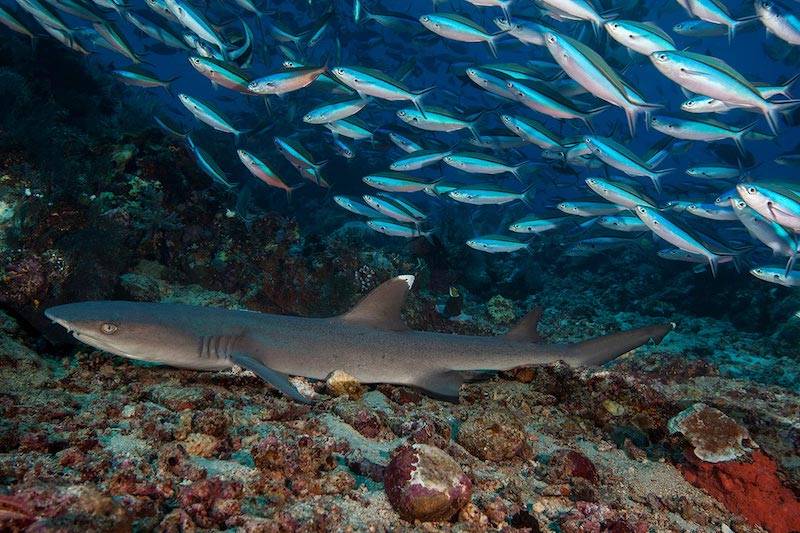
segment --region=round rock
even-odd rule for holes
[[[389,502],[402,518],[411,521],[443,521],[448,520],[465,505],[469,502],[473,484],[454,459],[437,447],[418,443],[411,445],[405,445],[396,449],[384,475],[384,486]]]

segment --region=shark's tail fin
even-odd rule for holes
[[[570,366],[597,366],[616,358],[630,351],[651,341],[657,344],[671,331],[676,328],[674,323],[669,323],[643,327],[603,336],[566,346],[563,358]]]

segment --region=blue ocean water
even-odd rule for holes
[[[444,188],[438,195],[389,193],[418,207],[425,218],[417,225],[402,221],[407,237],[383,236],[359,225],[364,248],[414,256],[431,230],[428,260],[447,264],[452,285],[463,284],[478,302],[504,290],[519,301],[543,288],[542,278],[575,277],[580,283],[618,292],[604,307],[666,316],[675,311],[726,318],[742,329],[771,335],[793,320],[792,290],[752,277],[747,271],[763,265],[782,266],[787,262],[747,232],[737,220],[710,220],[668,208],[675,201],[708,203],[733,190],[738,181],[793,181],[796,166],[776,163],[778,156],[794,154],[798,139],[792,110],[783,115],[774,135],[760,114],[738,109],[719,114],[687,114],[679,106],[687,97],[676,83],[657,71],[649,57],[629,50],[585,20],[555,12],[550,5],[518,1],[508,4],[512,20],[537,22],[581,42],[604,58],[647,102],[662,105],[651,114],[703,120],[715,119],[734,129],[756,122],[741,154],[733,141],[675,141],[655,169],[675,169],[661,178],[661,191],[646,177],[628,176],[589,156],[580,165],[544,158],[542,148],[521,141],[513,148],[498,146],[475,147],[469,129],[446,133],[418,130],[403,123],[396,113],[411,103],[374,97],[357,116],[372,134],[370,139],[354,140],[338,136],[355,154],[349,159],[336,152],[336,136],[321,125],[306,124],[301,118],[308,110],[355,94],[339,84],[317,80],[301,90],[263,97],[216,87],[192,67],[188,57],[212,53],[227,60],[217,46],[199,39],[201,49],[171,49],[132,27],[126,13],[169,29],[191,46],[199,42],[192,29],[138,1],[123,5],[89,4],[120,31],[144,62],[140,65],[164,80],[175,78],[169,89],[129,87],[118,81],[112,93],[142,110],[139,119],[152,126],[157,118],[167,120],[188,138],[166,134],[175,145],[200,147],[221,168],[232,189],[210,182],[219,194],[219,208],[248,222],[267,211],[296,217],[303,233],[328,236],[347,223],[366,219],[341,209],[332,198],[344,195],[358,200],[377,191],[361,182],[364,175],[384,171],[405,153],[389,139],[389,132],[408,134],[424,147],[483,153],[511,166],[527,162],[518,179],[509,172],[489,175],[459,170],[441,162],[408,173],[419,179],[460,186],[489,185],[518,193],[533,185],[532,199],[499,205],[473,205],[455,202]],[[326,66],[325,76],[333,79],[335,66],[376,69],[386,75],[400,77],[412,91],[434,88],[422,101],[422,109],[442,108],[462,120],[474,119],[477,134],[515,137],[499,120],[503,113],[539,121],[563,141],[563,153],[590,134],[611,138],[641,158],[667,136],[648,127],[642,113],[632,137],[621,109],[612,105],[590,119],[591,129],[579,120],[560,120],[484,90],[466,76],[467,68],[482,68],[507,80],[509,67],[558,91],[571,86],[567,99],[583,111],[606,105],[564,75],[546,46],[521,42],[510,33],[496,37],[497,58],[484,42],[462,42],[430,32],[418,19],[430,13],[458,14],[492,34],[499,32],[493,19],[506,16],[500,7],[480,7],[465,1],[384,3],[343,1],[269,2],[258,16],[232,1],[188,4],[234,50],[242,43],[244,26],[253,32],[252,57],[241,65],[252,80],[286,70],[287,60],[295,65]],[[653,23],[674,39],[676,49],[723,60],[752,83],[780,85],[799,72],[797,50],[774,35],[767,35],[759,19],[743,25],[729,42],[728,36],[690,37],[676,33],[674,25],[694,18],[676,2],[628,2],[593,6],[608,18]],[[622,233],[599,226],[596,217],[574,217],[556,209],[563,201],[605,201],[586,187],[585,178],[614,179],[652,199],[664,217],[691,227],[710,240],[737,250],[735,263],[722,261],[717,278],[702,263],[669,262],[655,253],[671,246],[647,230]],[[83,60],[103,73],[130,66],[130,60],[108,49],[90,23],[64,12],[66,4],[53,3],[70,30],[64,33],[91,51]],[[242,133],[237,139],[198,121],[177,98],[182,93],[217,106]],[[275,137],[290,139],[308,149],[329,189],[303,176],[276,150]],[[260,158],[289,186],[304,184],[290,197],[250,174],[236,154],[242,148]],[[569,217],[563,226],[538,236],[510,232],[509,225],[526,216],[540,218]],[[713,180],[687,176],[686,168],[699,165],[741,166],[741,176]],[[512,253],[491,253],[467,246],[467,241],[492,235],[510,239]],[[3,5],[37,35],[43,34],[31,12],[7,1]],[[39,37],[31,61],[58,44],[49,37]],[[753,15],[752,4],[727,5],[734,18]],[[6,39],[26,40],[4,29]],[[299,36],[289,43],[283,32]]]

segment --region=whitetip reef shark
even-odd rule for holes
[[[222,370],[237,366],[250,370],[292,399],[307,403],[312,402],[295,387],[288,376],[301,376],[320,381],[339,369],[363,383],[387,383],[417,387],[434,396],[457,403],[462,382],[487,371],[499,371],[562,360],[574,367],[600,365],[648,342],[659,343],[675,324],[654,325],[603,336],[577,343],[560,345],[544,344],[537,331],[541,308],[534,309],[505,335],[492,337],[462,335],[410,330],[401,318],[401,309],[415,276],[407,275],[390,279],[373,290],[346,314],[329,318],[309,318],[179,304],[118,301],[94,301],[61,305],[47,309],[45,316],[67,329],[76,339],[93,347],[127,358],[198,370]]]

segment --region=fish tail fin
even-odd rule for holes
[[[661,179],[662,177],[675,171],[674,167],[651,172],[653,173],[649,176],[651,181],[658,194],[661,194],[662,190]]]
[[[792,253],[789,257],[786,266],[784,276],[788,276],[791,270],[792,270],[797,257],[798,251],[796,250],[792,252]]]
[[[738,149],[741,154],[745,154],[744,143],[743,145],[744,137],[747,133],[753,129],[757,122],[752,122],[737,131],[733,139]]]
[[[500,6],[504,16],[510,23],[511,20],[510,5],[513,0],[508,0],[507,2],[503,2]]]
[[[533,208],[532,201],[537,191],[535,185],[537,184],[533,183],[526,187],[523,191],[520,199],[527,207]]]
[[[793,109],[800,106],[800,99],[794,99],[778,102],[772,102],[766,101],[766,106],[763,112],[773,134],[777,135],[779,120],[779,114]]]
[[[734,20],[728,27],[728,41],[731,45],[732,40],[735,36],[737,29],[750,23],[755,20],[759,19],[758,14],[749,16]]]
[[[296,190],[302,187],[302,186],[306,184],[302,182],[295,185],[287,188],[286,191],[287,199],[287,203],[291,203],[292,199],[292,193]]]
[[[638,114],[638,110],[635,108],[625,108],[625,112],[630,134],[633,139],[636,135],[636,123]]]
[[[562,358],[571,366],[597,366],[614,359],[638,347],[651,342],[659,344],[664,337],[676,327],[675,323],[663,324],[643,327],[611,334],[568,345],[563,349]]]
[[[606,104],[586,111],[585,115],[588,117],[593,117],[598,114],[613,106],[609,105],[611,104]]]
[[[436,244],[433,238],[434,236],[437,232],[437,228],[433,228],[427,231],[421,232],[420,231],[420,236],[421,236],[427,240],[430,244],[434,245]]]
[[[508,30],[502,30],[489,36],[486,42],[494,58],[497,58],[498,56],[496,44],[496,40],[508,33]]]
[[[364,21],[371,20],[373,16],[371,12],[367,8],[364,4],[360,4],[359,17],[355,20],[356,24],[362,24]]]
[[[708,260],[712,275],[715,279],[717,277],[719,260],[719,256],[713,254],[708,255]]]
[[[791,98],[790,89],[800,77],[800,73],[793,76],[781,85],[781,91],[777,93],[787,98]]]
[[[437,88],[434,86],[432,86],[412,94],[414,95],[411,100],[416,109],[420,112],[423,118],[427,118],[424,110],[422,107],[421,102],[424,97]]]

